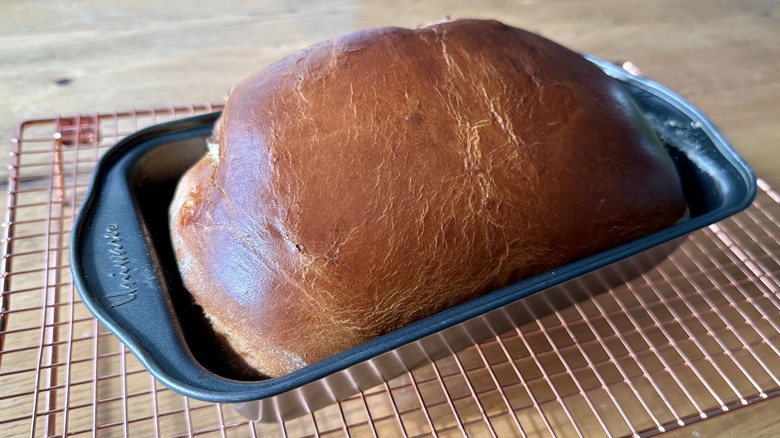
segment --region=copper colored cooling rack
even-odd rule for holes
[[[229,407],[184,398],[157,383],[131,354],[87,312],[70,280],[67,252],[69,230],[99,156],[122,137],[148,125],[215,110],[210,104],[35,120],[22,123],[12,146],[2,249],[2,305],[0,335],[0,428],[5,436],[182,436],[418,436],[423,435],[456,436],[649,436],[780,394],[780,245],[780,196],[763,183],[753,207],[736,216],[695,233],[662,265],[635,281],[417,370],[307,416],[277,424],[249,423]]]

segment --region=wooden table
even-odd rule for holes
[[[318,41],[362,28],[391,25],[411,27],[447,16],[454,17],[494,18],[541,34],[574,49],[614,61],[631,60],[650,77],[675,90],[704,111],[764,180],[780,189],[778,148],[780,141],[780,3],[775,0],[692,0],[684,2],[633,0],[617,1],[539,0],[477,2],[352,1],[290,2],[270,0],[264,2],[199,0],[163,2],[140,0],[129,2],[43,0],[35,2],[4,2],[0,7],[0,147],[6,153],[18,122],[40,117],[190,103],[220,102],[237,81],[276,59]],[[775,420],[780,400],[774,399],[675,431],[672,435],[776,435],[780,430]],[[6,180],[7,169],[0,169],[0,180]]]

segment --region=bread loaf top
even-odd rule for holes
[[[236,86],[215,129],[213,150],[182,179],[172,206],[172,238],[184,283],[218,329],[252,366],[268,376],[279,376],[481,294],[670,225],[682,216],[685,207],[678,177],[671,160],[619,84],[576,53],[539,36],[495,21],[459,20],[416,29],[382,28],[359,32],[317,45],[280,60]]]

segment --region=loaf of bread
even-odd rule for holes
[[[314,46],[276,62],[236,86],[215,129],[209,153],[182,178],[171,208],[172,241],[185,285],[216,328],[248,363],[266,376],[280,376],[479,295],[665,227],[680,219],[686,208],[674,164],[619,83],[579,55],[537,35],[493,21],[457,20],[416,29],[382,28],[358,32]]]

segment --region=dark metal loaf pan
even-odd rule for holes
[[[215,113],[151,127],[126,138],[105,154],[99,165],[86,200],[72,229],[71,262],[74,281],[86,305],[136,356],[157,379],[177,392],[202,400],[235,404],[238,410],[250,419],[269,421],[292,418],[333,403],[434,360],[627,281],[654,266],[669,255],[689,233],[738,212],[751,204],[756,188],[753,173],[708,120],[689,103],[657,83],[631,75],[610,63],[587,57],[614,78],[622,82],[672,155],[682,180],[691,218],[648,236],[574,262],[442,312],[280,378],[261,380],[242,380],[222,365],[231,361],[231,353],[220,344],[183,287],[172,252],[168,230],[168,204],[181,174],[206,152],[206,141],[219,114]]]

